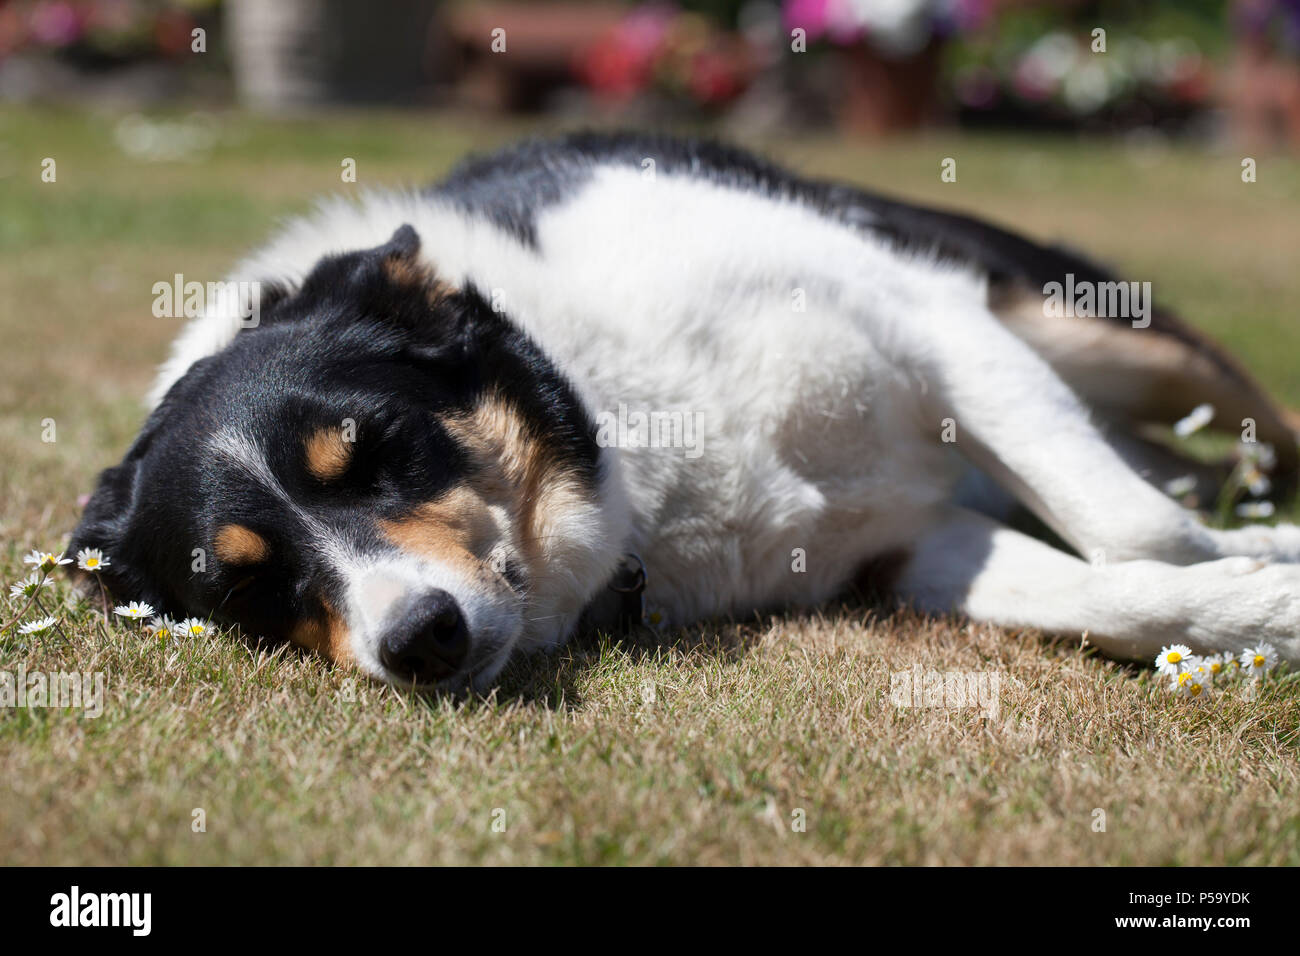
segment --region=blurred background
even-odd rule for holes
[[[0,0],[0,101],[154,107],[168,103],[243,107],[270,112],[375,104],[644,123],[711,122],[735,131],[832,129],[847,137],[881,136],[933,125],[1209,138],[1228,136],[1300,149],[1300,3],[1295,0],[660,0],[63,0]],[[206,133],[196,128],[186,140],[153,145],[167,151],[202,148]],[[151,148],[140,128],[123,132],[142,151]]]

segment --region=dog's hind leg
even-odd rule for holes
[[[1300,561],[1300,528],[1285,525],[1225,531],[1207,529],[1196,517],[1139,477],[1106,441],[1091,420],[1090,411],[1041,356],[1000,324],[991,313],[958,300],[942,299],[889,329],[897,357],[924,383],[924,408],[934,417],[935,434],[942,434],[944,419],[951,419],[958,450],[1012,493],[1080,554],[1116,561],[1150,558],[1183,565],[1234,555],[1248,555],[1288,561]]]
[[[1128,319],[1087,317],[1046,317],[1043,295],[1020,284],[1003,283],[990,286],[990,308],[1008,329],[1042,356],[1084,401],[1113,424],[1133,435],[1142,424],[1171,425],[1204,403],[1215,410],[1209,428],[1238,438],[1248,430],[1257,441],[1273,445],[1275,460],[1270,476],[1274,482],[1271,497],[1288,498],[1295,492],[1300,475],[1300,455],[1297,448],[1296,415],[1274,402],[1260,385],[1225,352],[1173,314],[1156,306],[1145,327],[1135,327]]]
[[[972,618],[1002,626],[1033,628],[1051,634],[1074,637],[1087,633],[1089,641],[1109,657],[1151,661],[1166,643],[1186,643],[1199,653],[1238,652],[1248,643],[1266,639],[1289,661],[1300,662],[1300,567],[1237,556],[1183,567],[1148,560],[1093,565],[970,511],[950,506],[913,543],[894,578],[893,593],[916,609],[932,613],[962,612]]]

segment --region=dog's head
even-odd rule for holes
[[[102,548],[112,560],[103,580],[116,600],[142,599],[163,610],[239,625],[248,634],[284,639],[397,684],[448,687],[491,681],[521,638],[568,627],[617,559],[601,503],[603,468],[592,425],[571,387],[527,336],[472,289],[452,289],[420,261],[416,231],[405,225],[382,247],[323,259],[297,289],[262,296],[260,326],[241,331],[227,348],[198,362],[170,389],[121,464],[102,473],[72,546]]]

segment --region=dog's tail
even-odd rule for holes
[[[1135,329],[1130,321],[1107,318],[1046,318],[1041,292],[1004,286],[993,288],[990,305],[1011,331],[1042,354],[1075,391],[1105,418],[1135,432],[1145,424],[1173,425],[1203,404],[1214,409],[1208,429],[1273,446],[1275,464],[1270,474],[1272,489],[1268,497],[1281,500],[1294,496],[1300,476],[1300,451],[1296,445],[1300,429],[1300,414],[1274,402],[1265,391],[1231,356],[1168,310],[1153,309],[1149,326]]]

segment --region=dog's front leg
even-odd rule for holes
[[[1261,639],[1272,643],[1286,660],[1300,664],[1300,565],[1270,563],[1246,557],[1234,557],[1182,567],[1148,560],[1093,565],[975,513],[951,506],[935,514],[933,523],[910,547],[894,586],[898,596],[918,609],[934,613],[963,612],[972,618],[1004,626],[1033,628],[1046,633],[1076,637],[1087,633],[1090,642],[1111,657],[1151,662],[1164,644],[1186,643],[1199,653],[1237,652]]]

